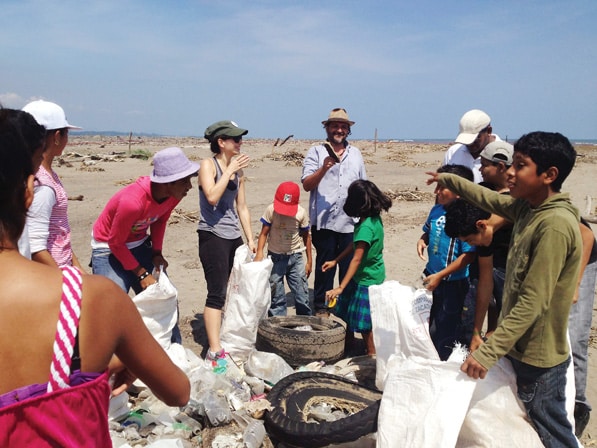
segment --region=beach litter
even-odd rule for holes
[[[188,360],[184,368],[191,382],[191,399],[185,407],[169,407],[162,402],[145,386],[129,388],[129,392],[111,398],[109,414],[110,420],[110,433],[114,447],[126,448],[139,446],[156,448],[179,447],[274,447],[265,430],[263,419],[265,412],[272,409],[266,395],[275,382],[283,377],[296,371],[321,371],[342,376],[356,382],[355,365],[350,366],[350,362],[344,359],[333,365],[326,365],[322,362],[314,362],[294,370],[275,354],[253,350],[245,363],[238,364],[229,356],[225,370],[208,366],[189,349],[184,349]],[[328,409],[324,403],[313,407],[312,417],[330,421],[337,417],[337,409]],[[279,371],[275,373],[265,365],[272,362]]]

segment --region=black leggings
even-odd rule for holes
[[[225,304],[227,287],[228,281],[233,264],[234,257],[236,249],[242,245],[243,241],[241,237],[232,240],[221,238],[209,231],[198,230],[199,240],[199,257],[202,265],[207,286],[207,298],[205,306],[211,308],[221,310]]]

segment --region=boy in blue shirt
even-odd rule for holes
[[[449,238],[444,231],[446,206],[459,197],[439,182],[435,190],[437,202],[431,210],[423,228],[423,234],[417,244],[417,251],[420,258],[428,261],[424,273],[424,284],[428,290],[433,292],[433,302],[430,314],[430,336],[438,352],[440,359],[444,360],[448,359],[455,342],[468,342],[459,340],[462,322],[461,316],[464,300],[469,288],[468,271],[468,266],[475,258],[475,248],[456,238]],[[441,173],[453,173],[473,182],[474,176],[472,170],[462,165],[445,165],[437,170]],[[427,248],[428,260],[424,255]]]

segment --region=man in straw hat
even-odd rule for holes
[[[461,118],[459,125],[459,133],[454,141],[457,142],[446,151],[442,165],[457,164],[466,166],[473,170],[475,178],[475,182],[479,183],[483,180],[480,171],[481,163],[480,154],[489,142],[502,141],[496,134],[492,134],[491,120],[488,114],[476,108],[465,113]]]
[[[356,123],[350,120],[345,109],[337,107],[331,111],[327,120],[321,121],[328,136],[323,144],[311,147],[304,160],[301,180],[305,191],[310,192],[309,207],[312,241],[316,251],[316,260],[314,286],[314,305],[316,314],[329,315],[325,303],[325,292],[333,289],[336,270],[321,271],[324,261],[335,260],[345,247],[352,244],[354,224],[354,219],[346,215],[343,210],[349,185],[354,181],[360,179],[367,179],[363,158],[358,148],[349,144],[347,138],[351,133],[351,126]],[[338,263],[340,280],[344,277],[350,262],[350,256]]]

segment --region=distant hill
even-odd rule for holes
[[[131,132],[107,131],[80,131],[72,130],[72,135],[85,136],[93,136],[97,135],[108,136],[117,136],[128,137]],[[132,132],[133,137],[171,137],[169,136],[160,134],[152,133],[140,133]]]

